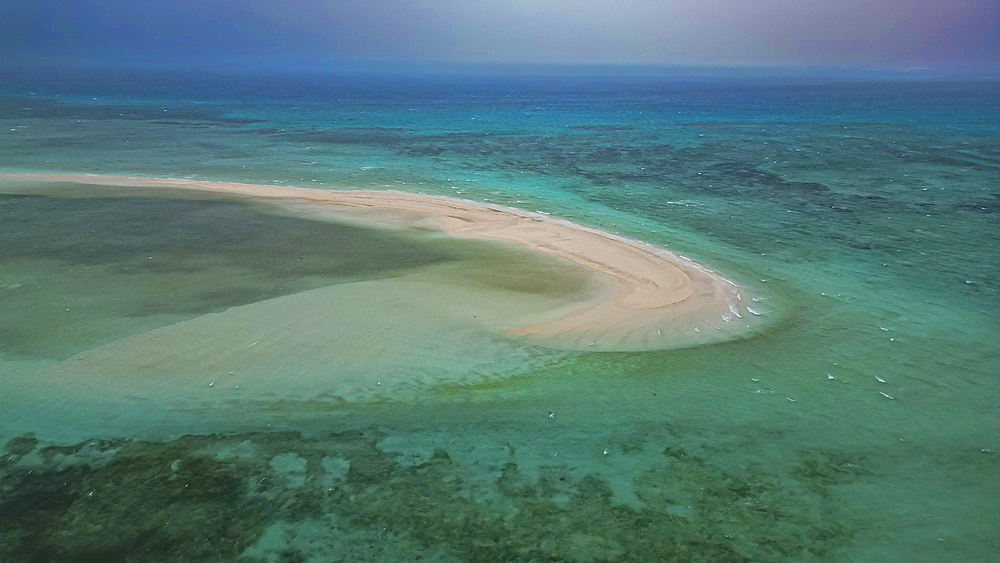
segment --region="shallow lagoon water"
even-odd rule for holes
[[[244,78],[206,75],[73,76],[8,72],[1,113],[4,170],[119,173],[302,185],[384,187],[460,196],[547,212],[662,245],[716,267],[754,290],[771,324],[748,339],[709,346],[645,353],[565,353],[484,338],[469,350],[404,339],[399,350],[424,350],[425,383],[437,369],[476,376],[457,384],[422,384],[363,401],[285,397],[243,402],[235,389],[204,385],[204,398],[155,402],[23,383],[24,374],[98,344],[216,312],[357,280],[378,284],[443,270],[485,272],[486,285],[504,284],[498,262],[545,270],[526,256],[426,235],[371,231],[267,213],[242,202],[157,197],[120,199],[4,196],[4,218],[25,218],[18,244],[3,248],[3,369],[9,374],[0,429],[5,439],[35,433],[8,443],[2,485],[3,549],[15,560],[154,553],[160,558],[256,558],[490,560],[991,560],[1000,552],[996,511],[1000,414],[997,348],[996,199],[998,97],[995,83],[976,79],[636,75],[627,77],[311,75]],[[144,237],[198,279],[179,299],[176,270],[104,238],[117,227],[108,210],[149,226]],[[24,275],[60,288],[27,296]],[[46,320],[64,307],[82,311],[70,323]],[[557,288],[501,287],[514,293],[558,295]],[[290,267],[288,248],[301,250],[309,268]],[[372,260],[351,243],[391,254]],[[128,298],[128,306],[108,307],[108,296]],[[230,243],[201,247],[211,236]],[[39,215],[54,219],[39,232]]]

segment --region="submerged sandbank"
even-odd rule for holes
[[[363,213],[366,219],[378,221],[380,215],[397,222],[404,215],[411,224],[432,225],[452,237],[506,241],[571,262],[595,272],[601,281],[599,292],[574,306],[532,316],[519,324],[503,328],[505,333],[527,337],[532,342],[563,349],[597,350],[645,350],[666,348],[728,338],[750,328],[750,319],[757,315],[744,291],[731,281],[708,268],[676,253],[645,243],[543,214],[509,207],[446,197],[392,191],[336,190],[181,179],[57,173],[0,173],[0,178],[9,181],[34,182],[56,182],[123,187],[184,189],[249,196],[292,206],[306,205],[333,213]]]

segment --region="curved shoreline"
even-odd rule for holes
[[[544,214],[504,206],[440,196],[391,191],[322,189],[181,179],[63,173],[0,173],[0,180],[39,182],[64,182],[122,187],[183,189],[234,194],[278,201],[336,206],[335,210],[360,210],[406,212],[432,220],[435,226],[451,237],[505,241],[573,262],[599,274],[606,289],[568,314],[565,310],[550,318],[542,316],[523,325],[506,329],[509,334],[526,336],[542,344],[567,349],[650,350],[717,340],[750,327],[749,319],[758,314],[747,302],[744,291],[736,284],[701,264],[662,248]]]

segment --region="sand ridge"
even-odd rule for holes
[[[553,347],[569,349],[648,350],[709,341],[732,336],[751,326],[753,318],[759,314],[742,288],[716,272],[692,260],[662,248],[538,212],[442,196],[393,191],[321,189],[168,178],[151,178],[92,174],[42,173],[0,173],[0,178],[15,181],[62,182],[144,188],[174,188],[226,193],[298,203],[329,205],[332,209],[406,212],[422,216],[452,237],[505,241],[567,260],[596,272],[603,281],[600,294],[571,310],[540,316],[505,331]]]

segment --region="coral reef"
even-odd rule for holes
[[[378,447],[382,434],[374,430],[337,433],[322,438],[305,438],[296,433],[187,436],[166,443],[131,440],[95,440],[72,446],[45,446],[29,434],[10,440],[0,461],[0,561],[198,561],[239,560],[244,562],[394,560],[455,561],[753,561],[820,560],[847,544],[853,533],[825,491],[862,475],[861,470],[841,454],[814,455],[780,476],[775,470],[727,471],[709,462],[712,453],[671,446],[633,483],[640,507],[613,504],[610,485],[596,474],[574,479],[566,465],[544,465],[530,476],[520,469],[512,446],[489,495],[472,486],[470,473],[443,450],[410,465]],[[642,451],[642,443],[629,441],[627,452]]]

